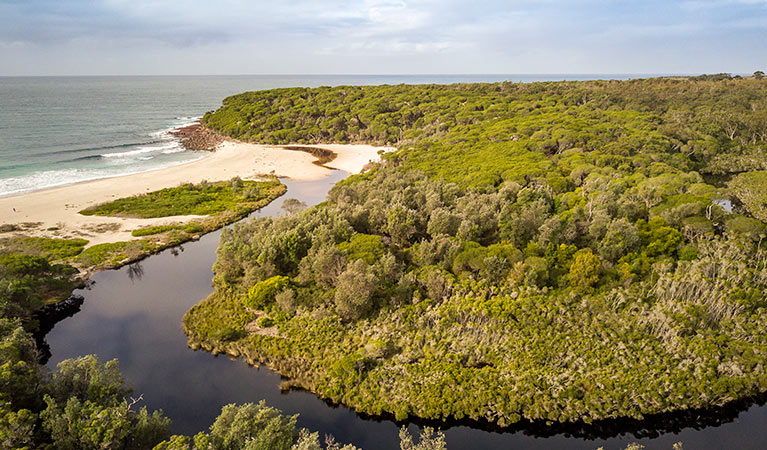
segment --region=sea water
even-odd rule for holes
[[[421,76],[206,76],[170,77],[0,77],[0,197],[71,183],[147,171],[196,160],[204,156],[204,152],[186,151],[170,133],[174,129],[195,122],[207,111],[216,109],[225,97],[245,91],[284,87],[307,86],[398,84],[514,81],[529,82],[533,81],[630,78],[630,75],[425,75]]]

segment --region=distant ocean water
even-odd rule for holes
[[[244,91],[297,86],[399,84],[514,81],[519,82],[597,79],[624,79],[640,77],[632,75],[425,75],[421,76],[191,76],[169,77],[0,77],[0,197],[82,181],[148,171],[203,158],[203,153],[183,150],[169,131],[199,119],[206,111],[217,109],[223,98]]]

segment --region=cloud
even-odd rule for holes
[[[341,72],[345,73],[484,72],[624,72],[644,68],[643,72],[706,71],[718,60],[733,64],[726,71],[754,71],[748,65],[767,54],[767,44],[755,38],[767,32],[767,0],[676,1],[646,0],[609,1],[605,0],[488,0],[473,4],[460,0],[296,0],[289,2],[251,0],[0,0],[0,74],[12,70],[66,72],[79,60],[78,70],[92,71],[173,73],[210,71],[198,63],[201,55],[217,63],[216,70],[234,73]],[[67,55],[65,65],[51,55]]]

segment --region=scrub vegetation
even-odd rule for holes
[[[250,212],[263,206],[275,197],[284,193],[284,186],[278,180],[264,181],[244,181],[239,178],[235,178],[229,181],[212,183],[204,182],[197,185],[189,183],[173,188],[167,188],[141,195],[124,198],[87,208],[79,213],[85,215],[114,216],[126,217],[154,218],[183,215],[214,215],[229,211],[242,214]]]
[[[327,202],[290,216],[247,221],[223,232],[214,269],[215,293],[189,311],[183,322],[192,346],[266,363],[290,379],[288,383],[366,413],[431,419],[466,418],[507,426],[523,419],[548,422],[587,422],[717,406],[767,391],[767,254],[764,249],[767,152],[767,83],[761,80],[720,77],[517,84],[513,83],[284,89],[246,93],[227,98],[222,108],[203,117],[205,125],[233,138],[278,144],[325,141],[397,144],[398,149],[365,174],[353,176],[333,188]]]

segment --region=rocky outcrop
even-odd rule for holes
[[[203,126],[199,122],[194,124],[179,128],[170,132],[172,136],[179,138],[181,146],[188,150],[201,151],[215,151],[217,145],[223,141],[223,137],[217,133]]]

